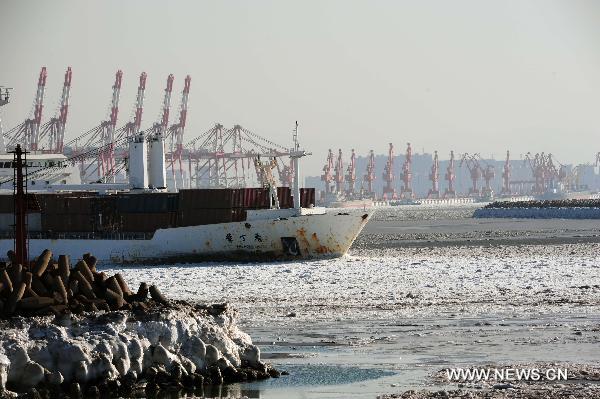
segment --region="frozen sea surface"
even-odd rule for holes
[[[353,255],[338,259],[296,262],[260,263],[208,263],[159,267],[127,267],[126,276],[131,285],[135,287],[142,281],[155,282],[168,297],[203,302],[229,302],[240,309],[245,320],[261,323],[293,313],[300,319],[310,320],[357,319],[387,317],[437,316],[466,310],[473,315],[492,312],[556,311],[576,306],[578,312],[594,311],[600,297],[600,244],[565,244],[559,245],[472,247],[409,248],[395,251],[394,256],[366,257]],[[113,273],[121,269],[113,268],[106,272]]]
[[[445,367],[538,362],[565,362],[598,363],[597,350],[600,340],[600,268],[598,234],[600,223],[593,221],[539,221],[470,219],[470,209],[405,209],[387,210],[372,220],[346,257],[339,259],[295,262],[261,263],[208,263],[162,267],[133,267],[124,269],[128,281],[134,287],[143,281],[156,283],[168,297],[201,302],[228,302],[239,309],[241,325],[261,348],[263,358],[293,375],[273,382],[231,387],[223,395],[269,398],[373,398],[377,395],[430,386],[432,374]]]

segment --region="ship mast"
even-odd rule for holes
[[[310,154],[304,150],[300,150],[300,147],[298,137],[298,123],[296,120],[295,128],[293,132],[293,137],[294,147],[290,153],[290,157],[292,158],[294,173],[293,196],[294,207],[299,215],[301,211],[300,186],[299,185],[300,178],[299,163],[299,159],[305,156]]]

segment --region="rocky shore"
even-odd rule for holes
[[[45,251],[36,261],[26,266],[11,264],[2,271],[3,283],[0,300],[2,304],[0,327],[0,397],[14,397],[18,394],[33,398],[60,397],[80,398],[133,396],[138,390],[150,397],[164,391],[188,391],[202,397],[204,388],[229,382],[237,382],[279,377],[280,373],[260,360],[260,349],[236,326],[237,312],[225,303],[206,305],[167,300],[155,285],[142,284],[136,293],[131,292],[121,274],[110,277],[87,265],[94,261],[88,256],[71,269],[66,258],[61,257],[57,263],[52,262],[52,254]]]

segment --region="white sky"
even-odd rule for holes
[[[144,127],[157,120],[166,78],[170,72],[176,76],[172,106],[174,119],[185,74],[193,76],[186,139],[194,138],[218,121],[228,127],[238,124],[280,143],[289,145],[294,121],[300,120],[302,144],[315,154],[304,162],[306,174],[319,174],[328,148],[356,149],[359,154],[387,152],[387,142],[394,142],[400,152],[410,140],[415,151],[476,152],[501,159],[507,148],[516,153],[551,151],[561,163],[592,162],[600,144],[600,1],[582,0],[489,1],[483,0],[396,1],[148,1],[54,1],[0,0],[0,85],[14,87],[12,103],[1,111],[5,131],[30,115],[40,66],[48,66],[44,121],[56,111],[65,68],[73,67],[73,85],[67,138],[73,138],[107,117],[115,69],[124,70],[119,126],[131,117],[139,72],[148,72]]]

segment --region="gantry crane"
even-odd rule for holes
[[[173,184],[173,189],[177,190],[177,177],[175,169],[176,165],[178,165],[179,174],[183,185],[183,163],[182,159],[183,155],[183,140],[187,116],[188,101],[191,82],[191,76],[187,75],[184,82],[184,87],[182,92],[182,96],[180,104],[180,112],[178,122],[170,127],[168,133],[170,140],[170,159],[167,167],[171,169]],[[190,159],[189,166],[189,181],[188,188],[191,188],[191,163],[192,163]]]
[[[71,67],[68,67],[65,73],[63,88],[61,95],[60,103],[59,114],[43,125],[40,130],[38,145],[38,150],[47,153],[51,153],[62,154],[64,149],[64,136],[67,119],[69,103],[72,75]],[[44,140],[47,140],[47,145],[44,145]]]
[[[395,180],[393,171],[394,161],[394,148],[392,143],[389,143],[388,158],[382,176],[385,183],[383,190],[383,198],[387,200],[388,199],[397,199],[397,195],[394,186],[394,180]],[[392,198],[388,198],[388,193],[389,195]]]
[[[429,176],[429,178],[432,183],[432,187],[427,194],[427,198],[436,198],[436,199],[440,197],[439,184],[439,165],[438,152],[434,151],[433,163],[431,169]]]
[[[370,152],[366,170],[366,173],[363,178],[367,183],[368,197],[375,199],[376,194],[373,189],[373,183],[376,177],[375,172],[375,160],[374,151],[370,149]]]
[[[333,181],[333,176],[332,172],[334,168],[333,154],[331,149],[329,149],[327,158],[327,162],[323,168],[323,175],[321,175],[321,179],[325,184],[325,194],[328,194],[332,192],[331,182]]]
[[[342,152],[340,148],[338,151],[338,156],[335,165],[334,169],[335,175],[334,174],[335,185],[335,189],[338,194],[344,194],[344,172]]]
[[[21,144],[21,148],[31,151],[37,151],[38,147],[43,105],[47,75],[46,67],[42,67],[38,79],[36,94],[34,104],[33,117],[27,119],[22,123],[6,132],[5,134],[9,139],[7,143],[7,148],[14,148],[17,144]]]
[[[400,191],[400,197],[404,199],[410,199],[414,198],[414,194],[412,188],[412,151],[410,143],[407,143],[407,147],[405,156],[405,160],[403,164],[401,176],[402,185]]]
[[[356,174],[356,158],[355,151],[353,148],[351,151],[350,161],[347,168],[347,175],[345,176],[348,186],[346,193],[348,197],[352,198],[355,194]]]
[[[500,195],[508,196],[512,195],[512,191],[510,185],[511,174],[510,155],[509,151],[507,149],[505,163],[503,168],[502,179],[503,182],[501,191]]]
[[[478,154],[469,155],[468,153],[462,154],[461,161],[458,167],[462,167],[464,163],[469,171],[472,182],[472,186],[469,190],[469,196],[474,196],[478,197],[481,196],[481,191],[479,187],[479,181],[482,176],[482,170],[478,160]]]
[[[454,186],[455,176],[456,178],[455,171],[455,158],[454,153],[452,150],[450,153],[450,158],[448,166],[446,170],[445,178],[448,183],[448,187],[444,193],[444,198],[456,198],[456,192]]]

